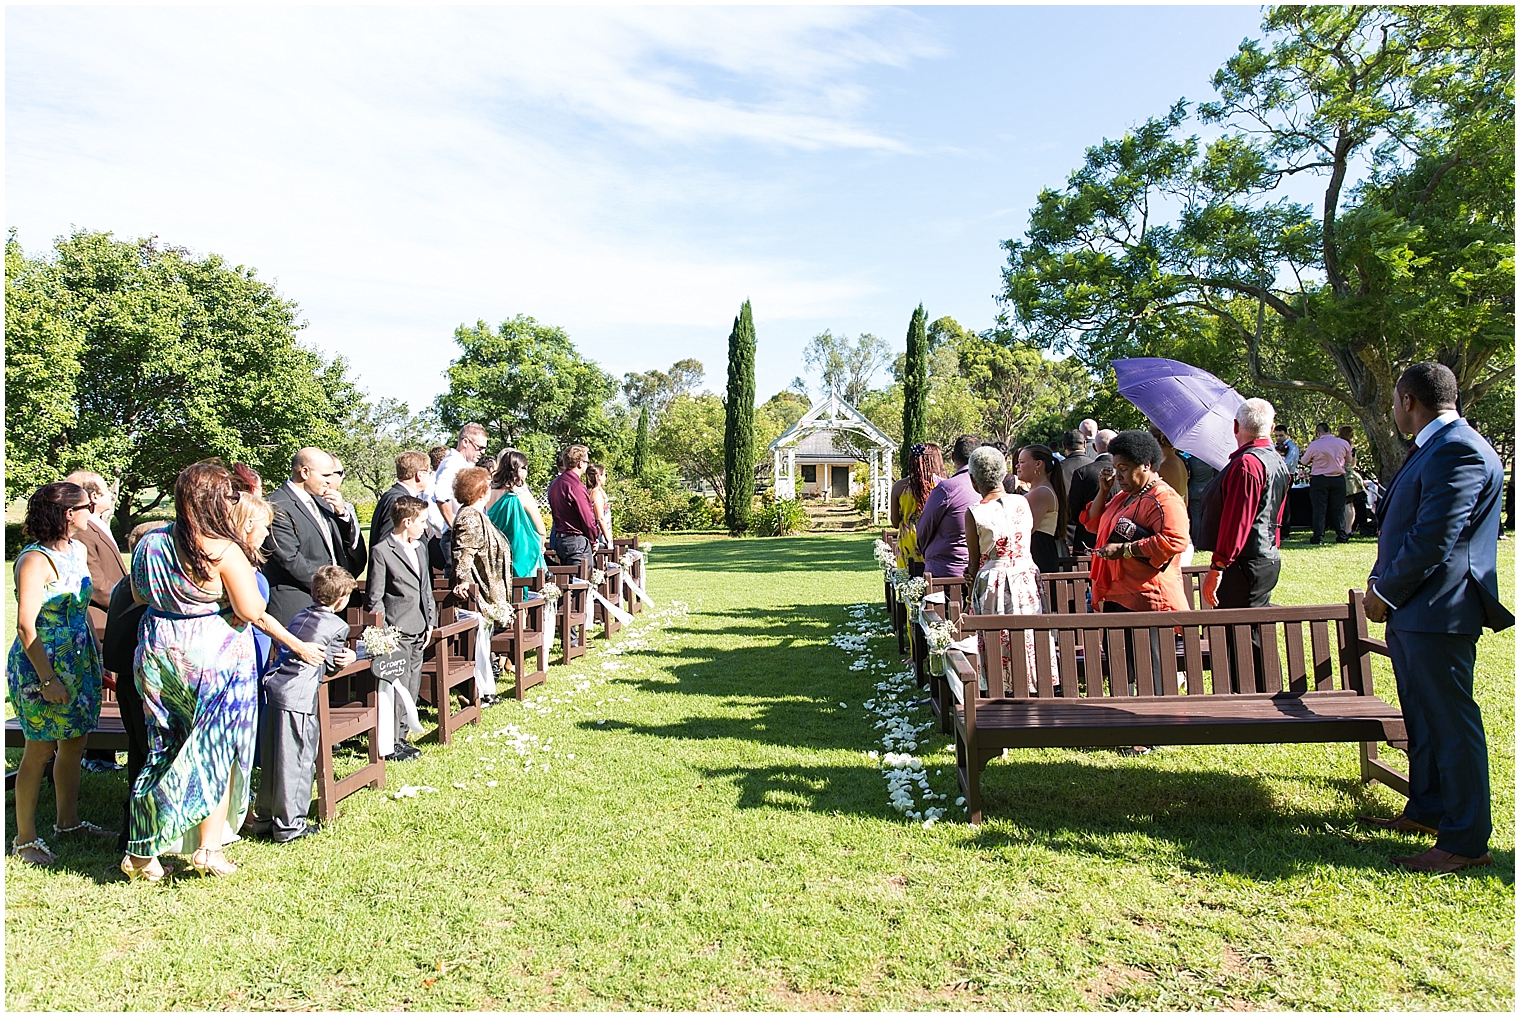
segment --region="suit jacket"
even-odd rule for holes
[[[316,505],[330,536],[335,554],[330,556],[317,520],[283,484],[267,497],[275,513],[263,549],[267,557],[262,570],[270,586],[269,613],[287,627],[297,612],[311,605],[310,586],[316,570],[323,565],[337,564],[350,569],[352,556],[356,553],[362,565],[365,553],[357,516],[350,511],[348,520],[339,521],[321,501]],[[357,552],[348,549],[357,541]]]
[[[370,551],[370,567],[366,585],[366,611],[383,611],[385,625],[399,628],[403,634],[422,635],[436,625],[436,601],[433,593],[428,541],[419,541],[417,548],[418,568],[414,568],[408,556],[395,540],[389,537],[373,542]]]
[[[1380,501],[1378,557],[1371,576],[1378,594],[1394,608],[1387,625],[1393,630],[1458,634],[1477,637],[1484,626],[1498,631],[1514,623],[1513,615],[1499,601],[1496,565],[1503,479],[1502,465],[1491,446],[1460,417],[1435,433],[1406,460]]]
[[[319,672],[325,667],[327,674],[339,670],[335,660],[336,654],[345,648],[349,630],[348,623],[329,608],[314,604],[298,612],[287,625],[293,637],[322,646],[326,656],[325,665],[310,665],[288,651],[278,667],[264,677],[263,683],[269,707],[293,713],[311,714],[316,712],[321,682]]]
[[[106,535],[92,521],[77,538],[85,547],[87,555],[87,566],[91,579],[92,587],[91,598],[87,613],[98,641],[103,638],[110,602],[111,592],[119,581],[126,577],[126,570],[122,563],[120,551],[113,538]]]
[[[1095,534],[1082,526],[1078,519],[1081,513],[1095,497],[1100,485],[1099,475],[1102,469],[1112,465],[1112,457],[1106,452],[1072,470],[1068,492],[1068,525],[1067,542],[1074,555],[1092,549],[1096,539]]]
[[[397,498],[411,494],[401,483],[397,482],[389,489],[382,493],[376,503],[370,526],[368,542],[371,560],[373,556],[373,549],[392,533],[393,525],[390,515],[391,508]]]

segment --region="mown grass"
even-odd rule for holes
[[[422,761],[391,768],[388,791],[354,795],[326,833],[288,847],[246,842],[228,850],[244,870],[226,881],[182,879],[154,889],[121,882],[112,852],[62,843],[62,866],[48,873],[6,863],[6,1003],[10,1009],[525,1009],[706,1008],[1071,1009],[1106,1008],[1513,1009],[1514,649],[1512,633],[1484,636],[1478,676],[1494,771],[1494,867],[1440,879],[1392,870],[1386,856],[1421,849],[1419,840],[1356,829],[1356,811],[1394,812],[1397,796],[1359,783],[1353,745],[1166,748],[1141,758],[1060,749],[1014,753],[984,775],[987,822],[977,829],[949,820],[927,830],[891,811],[874,750],[871,678],[828,642],[854,602],[880,603],[881,587],[866,534],[783,539],[662,542],[651,557],[652,595],[690,604],[619,656],[598,647],[531,697],[552,713],[507,702],[452,747],[426,746]],[[1336,601],[1364,579],[1373,545],[1363,540],[1344,547],[1289,548],[1278,602]],[[84,774],[84,815],[115,822],[125,785],[120,776]],[[484,736],[512,725],[554,743],[526,772],[507,739]],[[924,755],[935,789],[954,796],[953,753],[936,737]],[[873,654],[896,660],[881,610]],[[390,794],[407,782],[440,790],[397,800]],[[1506,554],[1504,599],[1513,604],[1513,565]],[[1379,693],[1393,696],[1392,676],[1379,665]]]

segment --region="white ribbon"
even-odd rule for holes
[[[631,590],[635,595],[651,608],[655,606],[653,602],[641,587],[635,583],[629,574],[625,573],[623,580],[624,586]]]
[[[593,587],[592,594],[595,601],[601,604],[608,613],[622,625],[632,624],[633,616],[605,599],[597,589]]]

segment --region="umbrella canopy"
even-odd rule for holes
[[[1233,388],[1206,371],[1181,362],[1162,358],[1134,358],[1110,361],[1117,374],[1119,392],[1151,420],[1167,437],[1176,448],[1195,456],[1217,469],[1223,469],[1237,445],[1232,426],[1236,412],[1244,400]]]

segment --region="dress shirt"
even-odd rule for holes
[[[435,472],[432,483],[427,492],[427,499],[430,503],[429,520],[442,532],[446,531],[449,527],[437,505],[443,502],[455,503],[455,512],[459,509],[453,493],[453,486],[459,472],[472,466],[457,449],[450,449]]]
[[[409,542],[402,539],[393,532],[391,538],[401,549],[418,575],[422,576],[422,570],[418,556],[417,548],[419,542]]]
[[[286,487],[297,501],[304,506],[316,522],[324,543],[328,552],[331,564],[336,564],[336,557],[331,534],[326,518],[316,503],[314,497],[307,492],[304,487],[292,481],[287,481]]]
[[[972,485],[968,468],[963,467],[950,477],[940,482],[929,495],[916,525],[917,546],[921,549],[926,573],[938,577],[961,576],[970,562],[965,533],[965,511],[981,500]]]
[[[1286,438],[1284,442],[1288,451],[1284,457],[1290,476],[1290,481],[1296,477],[1297,469],[1301,460],[1301,449],[1291,438]]]
[[[573,534],[583,536],[594,542],[601,531],[601,523],[595,511],[582,478],[572,470],[566,470],[557,476],[549,487],[548,499],[553,521],[553,529],[562,534]]]
[[[1460,414],[1454,409],[1440,411],[1435,418],[1416,434],[1414,440],[1414,448],[1420,448],[1444,427],[1460,418]],[[1394,606],[1378,591],[1375,580],[1371,591],[1387,604],[1390,610],[1394,610]],[[1379,499],[1385,492],[1380,489],[1378,493]],[[1373,499],[1369,496],[1369,507],[1372,503]]]
[[[1255,522],[1266,481],[1265,469],[1257,456],[1245,454],[1251,448],[1274,448],[1269,439],[1259,438],[1237,448],[1232,454],[1221,479],[1222,504],[1219,531],[1212,557],[1213,568],[1224,570],[1233,563],[1247,539]],[[1285,497],[1276,522],[1280,524],[1287,502]],[[1273,543],[1280,543],[1280,531],[1276,531]]]
[[[1350,445],[1335,435],[1327,434],[1315,439],[1303,453],[1302,462],[1310,467],[1311,476],[1343,476],[1351,463],[1352,449]]]

